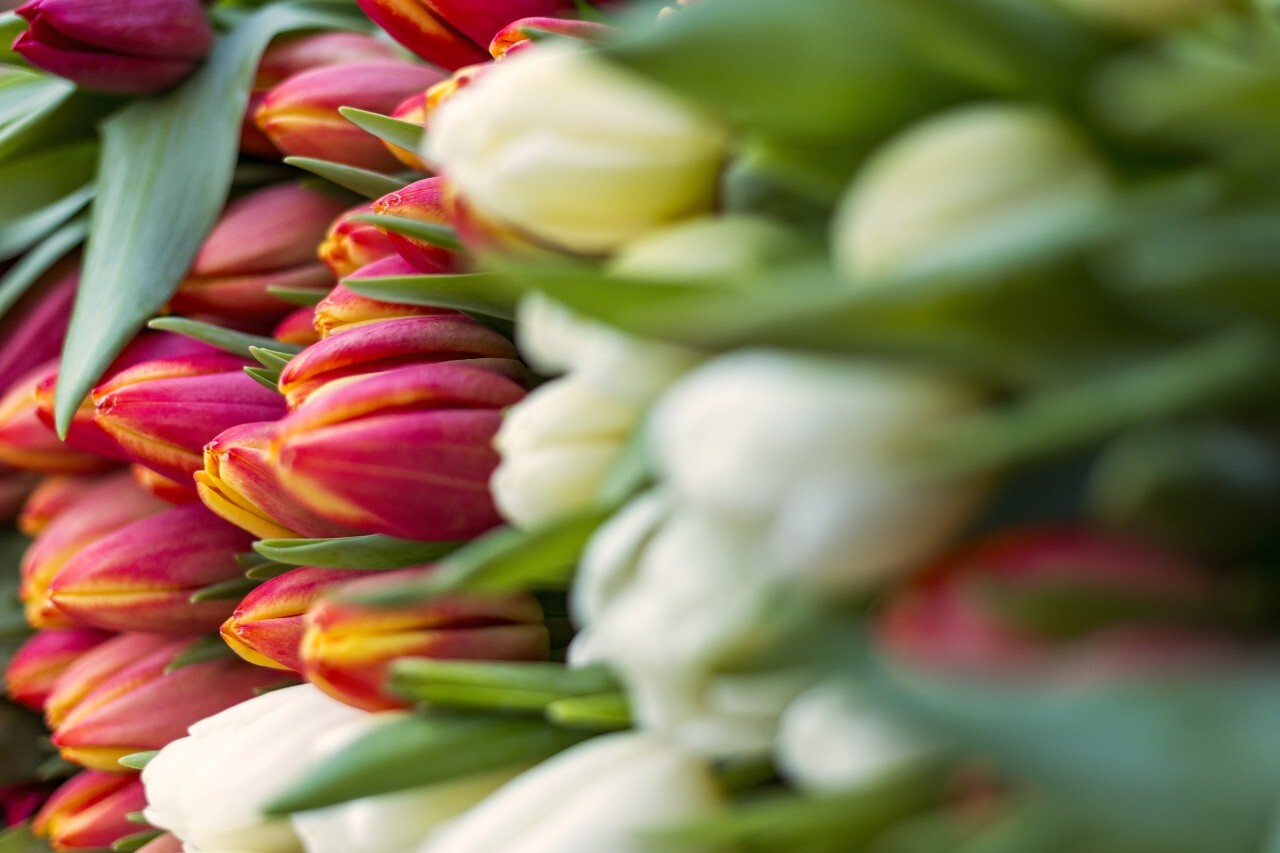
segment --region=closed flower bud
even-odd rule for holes
[[[19,530],[26,536],[34,537],[43,531],[53,519],[78,501],[103,481],[102,477],[91,475],[57,475],[44,478],[26,499],[16,523]]]
[[[726,130],[654,86],[609,65],[585,49],[549,44],[502,62],[462,94],[452,98],[431,116],[425,156],[440,164],[446,178],[474,217],[510,227],[559,248],[586,254],[604,254],[657,227],[707,212],[715,205],[719,173],[726,156]]]
[[[292,76],[269,92],[255,115],[255,121],[276,147],[288,155],[318,158],[366,169],[392,172],[399,164],[378,139],[354,125],[338,112],[340,107],[347,106],[387,115],[409,95],[423,91],[441,78],[439,72],[422,65],[399,61],[365,61],[320,67]]]
[[[350,221],[351,215],[364,215],[373,213],[372,204],[365,203],[352,208],[333,221],[319,249],[320,257],[338,279],[347,276],[376,261],[396,253],[395,247],[386,233],[372,225]]]
[[[427,118],[427,109],[425,93],[415,93],[402,102],[391,114],[392,117],[404,122],[421,126],[425,126]],[[418,154],[384,140],[384,144],[392,155],[407,168],[424,173],[430,173],[435,171],[432,165]],[[436,82],[435,86],[443,85]]]
[[[158,673],[173,660],[178,651],[190,644],[190,640],[149,633],[122,633],[114,636],[69,664],[55,686],[45,705],[45,721],[51,729],[56,729],[74,708],[88,695],[104,683],[115,678],[117,674],[146,660],[153,662],[152,668],[144,671]]]
[[[416,182],[380,198],[372,204],[373,213],[414,219],[433,224],[450,225],[451,221],[445,200],[442,179],[434,177]],[[399,255],[420,274],[451,273],[460,267],[461,259],[457,253],[400,234],[388,233],[388,238]]]
[[[74,626],[77,621],[54,606],[49,596],[49,585],[71,559],[91,544],[132,522],[163,511],[168,505],[139,488],[128,473],[119,473],[104,479],[87,491],[49,523],[28,548],[22,559],[20,592],[28,622],[34,626],[49,628]]]
[[[0,828],[14,827],[25,822],[35,814],[52,793],[52,784],[47,782],[28,782],[16,784],[0,786]]]
[[[134,464],[129,467],[130,472],[136,482],[145,490],[168,503],[176,505],[198,501],[198,496],[191,486],[184,482],[179,482],[164,476],[142,465]]]
[[[16,701],[36,711],[42,711],[58,679],[73,661],[111,637],[109,633],[95,629],[74,628],[41,631],[29,639],[11,658],[5,672],[5,688],[8,695]]]
[[[57,265],[33,284],[24,297],[6,313],[0,331],[0,389],[8,389],[24,375],[60,354],[79,280],[79,265],[64,262]]]
[[[234,600],[189,601],[192,594],[204,587],[243,576],[243,567],[234,559],[237,553],[250,550],[254,537],[210,513],[202,504],[188,504],[133,522],[86,547],[69,560],[49,585],[49,597],[57,608],[81,622],[111,630],[141,630],[166,633],[199,633],[215,629],[234,610]]]
[[[98,851],[111,848],[115,841],[139,832],[139,827],[128,819],[128,815],[141,810],[146,803],[142,782],[137,774],[88,770],[77,774],[58,788],[35,817],[32,828],[36,835],[46,837],[55,851]]]
[[[333,219],[343,211],[342,203],[325,193],[298,185],[284,184],[255,191],[229,205],[203,245],[190,271],[169,304],[172,311],[185,315],[200,314],[224,317],[234,321],[274,321],[293,309],[289,303],[267,292],[269,288],[312,289],[325,294],[335,283],[331,273],[315,256],[315,247],[321,242]]]
[[[470,65],[457,69],[446,79],[435,84],[426,91],[424,101],[424,114],[428,124],[430,119],[442,105],[463,90],[472,85],[494,67],[493,63],[485,62],[480,64]],[[432,164],[431,172],[439,171],[438,167]]]
[[[315,328],[322,338],[368,324],[396,317],[421,316],[455,312],[445,309],[401,303],[383,302],[358,294],[339,284],[329,295],[315,307]],[[417,275],[417,271],[396,254],[365,265],[347,278],[354,279]]]
[[[14,44],[14,50],[35,66],[68,79],[86,88],[125,94],[142,94],[170,87],[186,77],[206,55],[213,45],[213,32],[201,2],[193,0],[30,0],[16,11],[30,23]]]
[[[423,59],[444,68],[451,69],[489,59],[487,47],[496,34],[511,21],[532,16],[547,15],[570,8],[572,4],[563,0],[491,0],[485,3],[431,2],[424,0],[358,0],[359,5],[372,20],[399,42]]]
[[[192,475],[203,467],[203,447],[225,429],[241,423],[276,419],[284,412],[284,399],[272,390],[262,386],[244,372],[245,360],[230,354],[216,351],[203,355],[148,361],[120,372],[93,390],[92,399],[96,409],[94,420],[135,461],[179,482],[190,482]]]
[[[179,638],[154,645],[149,651],[105,676],[64,712],[53,731],[53,741],[65,759],[99,770],[120,771],[118,759],[128,754],[158,749],[184,735],[190,724],[253,697],[256,690],[279,683],[280,675],[230,657],[172,666],[193,641]]]
[[[279,472],[269,458],[269,447],[276,434],[277,422],[243,424],[228,428],[204,448],[204,469],[195,473],[196,488],[200,499],[207,508],[222,518],[259,538],[321,538],[354,535],[354,528],[327,520],[295,502],[281,484]]]
[[[315,328],[315,308],[308,307],[298,309],[291,313],[278,323],[273,332],[273,338],[279,342],[303,346],[308,346],[319,341],[320,337]]]
[[[494,35],[488,47],[491,56],[498,61],[516,55],[534,44],[528,33],[529,28],[545,33],[553,33],[562,37],[575,38],[589,42],[602,42],[615,31],[614,27],[602,23],[547,17],[531,17],[513,21]]]
[[[368,710],[387,710],[412,704],[387,689],[390,662],[402,657],[478,660],[545,660],[549,650],[549,637],[540,605],[532,595],[523,592],[510,594],[458,593],[443,595],[420,604],[394,608],[368,607],[336,599],[323,599],[310,610],[300,652],[307,680],[341,701]],[[387,589],[428,575],[432,568],[386,573],[354,583],[349,590]]]
[[[501,420],[501,410],[525,396],[521,385],[491,370],[470,364],[445,362],[400,367],[381,374],[333,383],[317,392],[282,421],[270,455],[278,464],[283,484],[296,500],[324,517],[369,532],[427,541],[446,541],[471,538],[499,523],[487,485],[498,459],[491,442]]]
[[[326,594],[368,574],[355,570],[338,570],[303,567],[295,569],[264,582],[245,597],[220,629],[221,635],[229,647],[247,661],[261,666],[292,671],[299,674],[303,672],[301,649],[307,611]]]
[[[342,378],[375,374],[408,364],[472,359],[505,360],[510,363],[500,371],[517,379],[522,375],[515,347],[502,335],[462,314],[437,314],[426,316],[394,318],[371,324],[347,334],[332,336],[309,348],[291,360],[281,373],[279,387],[292,410],[302,405],[312,393],[326,384]],[[497,370],[503,367],[490,361],[485,365]]]
[[[908,278],[983,268],[1023,257],[1076,234],[1101,216],[1109,197],[1108,177],[1102,164],[1065,121],[1037,107],[1001,104],[964,107],[927,119],[889,142],[871,158],[849,190],[833,222],[833,244],[837,266],[855,281]]]
[[[37,388],[49,373],[57,368],[57,359],[35,367],[19,378],[0,399],[0,462],[18,469],[51,474],[84,473],[102,471],[113,466],[112,461],[90,452],[82,451],[59,439],[53,429],[40,418]]]

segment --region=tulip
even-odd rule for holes
[[[873,155],[849,189],[833,222],[832,242],[837,266],[854,281],[876,281],[978,270],[1024,256],[1080,232],[1103,216],[1111,192],[1104,166],[1065,121],[1037,107],[1001,104],[962,107],[927,119],[893,139]]]
[[[25,822],[40,809],[51,793],[50,783],[38,782],[0,786],[0,828],[16,826]]]
[[[321,242],[333,219],[343,211],[342,203],[326,193],[291,184],[281,184],[252,192],[229,205],[201,248],[188,275],[170,302],[170,309],[179,314],[208,314],[235,320],[276,320],[291,310],[290,304],[268,292],[268,288],[312,289],[324,294],[335,284],[331,273],[315,256],[315,246]]]
[[[503,336],[462,314],[437,314],[389,319],[370,325],[352,333],[329,337],[295,357],[281,372],[279,386],[291,409],[296,409],[314,392],[328,383],[345,377],[371,375],[411,363],[427,363],[480,358],[486,366],[517,379],[523,378],[515,347]]]
[[[84,628],[41,631],[29,639],[11,658],[5,672],[5,686],[7,694],[16,701],[36,711],[42,711],[59,678],[71,663],[88,651],[100,645],[113,635],[106,632]]]
[[[54,519],[89,493],[94,487],[103,482],[103,478],[96,476],[68,475],[57,475],[43,478],[26,499],[16,523],[19,531],[32,538],[42,532]]]
[[[122,633],[114,636],[69,664],[56,684],[44,707],[46,724],[55,730],[85,698],[106,682],[119,683],[118,674],[146,660],[151,661],[149,672],[157,675],[184,648],[190,644],[190,640],[149,633]]]
[[[379,139],[358,128],[338,112],[339,107],[348,106],[387,115],[409,95],[423,91],[441,78],[440,73],[425,66],[399,61],[365,61],[326,66],[296,74],[271,90],[264,99],[255,116],[255,122],[277,148],[289,155],[319,158],[367,169],[392,172],[398,164]]]
[[[178,482],[190,482],[192,475],[203,467],[203,447],[223,430],[241,423],[279,418],[284,410],[284,399],[244,373],[245,360],[227,353],[214,352],[204,355],[155,360],[132,366],[94,388],[91,396],[96,409],[94,420],[132,459]]]
[[[629,732],[606,735],[579,744],[527,771],[431,837],[417,853],[525,853],[638,853],[651,847],[642,840],[643,832],[711,816],[724,808],[725,797],[705,762],[651,732]]]
[[[145,490],[168,503],[176,505],[192,502],[198,500],[198,496],[188,484],[171,479],[141,465],[134,464],[130,466],[130,472],[136,482]]]
[[[41,364],[46,363],[60,354],[79,280],[79,266],[64,262],[57,265],[33,284],[24,297],[6,313],[0,332],[4,342],[0,349],[0,389],[8,389],[23,376]]]
[[[57,359],[37,366],[19,378],[0,400],[0,462],[23,470],[52,474],[70,474],[102,471],[112,466],[111,460],[80,450],[60,440],[52,429],[40,419],[37,389],[49,372],[57,369]]]
[[[333,222],[324,241],[320,246],[319,255],[322,260],[338,278],[347,276],[376,261],[397,253],[387,233],[371,225],[351,221],[350,216],[372,214],[372,204],[361,204],[347,211]]]
[[[403,217],[446,226],[450,224],[450,217],[445,204],[442,180],[438,178],[427,178],[381,197],[371,206],[375,214]],[[437,247],[426,242],[390,232],[388,238],[399,255],[421,274],[452,273],[460,268],[460,257],[455,252]]]
[[[70,560],[90,545],[132,522],[159,513],[168,505],[139,488],[126,472],[103,479],[50,521],[28,549],[22,559],[20,592],[28,622],[38,628],[72,627],[78,622],[52,604],[49,586]]]
[[[426,125],[441,105],[477,81],[493,67],[493,63],[486,62],[481,64],[470,65],[457,69],[446,79],[435,84],[426,91],[423,106]],[[431,164],[430,173],[439,171],[435,164]]]
[[[29,496],[37,489],[43,478],[38,473],[16,470],[0,464],[0,520],[7,521],[15,519],[29,500]]]
[[[13,49],[35,66],[68,79],[83,87],[124,94],[142,94],[168,88],[186,77],[213,47],[213,33],[199,0],[31,0],[16,10],[30,25],[15,41]]]
[[[368,324],[396,317],[429,315],[454,312],[444,309],[401,303],[384,302],[357,294],[340,284],[323,300],[315,307],[315,328],[322,338]],[[370,263],[347,278],[354,279],[417,275],[417,271],[396,254]]]
[[[36,815],[32,828],[36,835],[47,837],[55,851],[97,850],[110,849],[116,840],[138,833],[139,827],[128,820],[128,815],[145,807],[144,789],[139,775],[89,770],[77,774],[59,788]]]
[[[447,180],[473,217],[570,251],[590,255],[606,253],[661,226],[710,211],[715,204],[719,175],[726,156],[727,134],[724,128],[652,85],[610,65],[588,51],[568,44],[544,45],[498,64],[460,96],[452,97],[431,116],[425,156],[440,165]]]
[[[357,0],[358,4],[372,20],[399,42],[426,61],[447,69],[488,60],[487,47],[495,35],[513,20],[538,15],[549,15],[571,8],[571,4],[562,0],[495,0],[483,4],[458,2],[454,0],[430,2],[426,0]]]
[[[493,36],[488,49],[494,60],[499,61],[517,55],[535,44],[528,34],[530,29],[594,43],[604,42],[616,29],[603,23],[546,17],[531,17],[513,21]]]
[[[391,117],[410,124],[425,126],[427,118],[427,107],[425,93],[415,93],[405,100],[392,111]],[[419,172],[430,173],[434,171],[433,166],[418,154],[384,140],[384,144],[389,152],[405,167]],[[438,82],[435,86],[444,85]]]
[[[190,724],[253,697],[256,691],[278,684],[281,676],[231,657],[191,663],[172,668],[179,655],[190,647],[192,640],[177,638],[154,646],[150,652],[130,661],[121,661],[121,666],[92,686],[79,701],[67,709],[53,731],[53,741],[65,759],[95,769],[119,772],[118,759],[128,754],[158,749],[184,735]]]
[[[278,323],[273,332],[273,338],[284,343],[300,345],[305,347],[319,341],[320,337],[315,328],[315,308],[301,308],[291,313]]]
[[[220,628],[221,635],[229,647],[244,659],[259,666],[285,670],[303,674],[301,647],[307,611],[327,593],[367,575],[356,570],[331,570],[304,567],[289,571],[265,582],[247,595]]]
[[[373,711],[407,707],[411,704],[388,689],[389,664],[397,658],[415,656],[441,659],[545,661],[549,650],[549,638],[537,600],[527,593],[492,594],[453,593],[416,605],[394,608],[371,608],[328,597],[311,608],[300,650],[306,679],[330,695],[353,706]],[[434,569],[424,568],[383,574],[351,585],[350,591],[386,589],[429,575]]]
[[[243,567],[235,560],[235,554],[249,550],[254,537],[211,513],[201,504],[188,504],[133,522],[86,547],[68,561],[49,585],[49,598],[58,609],[87,624],[118,631],[137,630],[166,633],[198,633],[215,629],[234,610],[234,600],[189,601],[192,594],[204,587],[243,576]]]
[[[496,525],[499,520],[486,484],[499,459],[490,444],[501,420],[501,410],[523,398],[524,390],[513,380],[476,365],[445,362],[396,368],[385,373],[333,383],[316,393],[282,421],[270,453],[286,489],[295,499],[323,517],[369,532],[427,541],[449,541],[470,538]]]

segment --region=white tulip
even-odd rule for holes
[[[837,266],[858,281],[921,276],[964,268],[980,268],[995,260],[1021,256],[1091,224],[1102,215],[1109,197],[1109,179],[1102,165],[1063,120],[1037,107],[998,104],[963,107],[928,119],[900,135],[875,154],[851,187],[835,218],[833,236]]]
[[[418,853],[639,853],[649,848],[640,841],[643,832],[714,813],[723,806],[723,796],[704,761],[657,735],[637,731],[599,737],[576,746],[527,771],[428,840]]]
[[[715,202],[719,172],[726,155],[726,129],[657,87],[606,62],[585,48],[567,44],[545,44],[504,61],[441,107],[433,117],[425,155],[439,164],[450,182],[475,213],[571,251],[590,254],[605,253],[650,230],[710,210]]]

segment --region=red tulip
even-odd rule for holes
[[[51,474],[64,474],[98,472],[113,466],[113,461],[91,452],[83,451],[59,439],[53,429],[42,420],[39,413],[38,388],[50,372],[57,370],[57,358],[37,366],[19,378],[0,399],[0,462],[19,469]]]
[[[489,45],[489,52],[495,60],[502,60],[518,53],[534,45],[535,41],[529,37],[528,30],[533,29],[594,43],[602,42],[616,30],[612,27],[598,22],[571,20],[547,17],[531,17],[513,21],[495,35]]]
[[[367,578],[369,573],[355,570],[335,570],[304,567],[292,570],[265,582],[247,595],[220,628],[221,635],[229,647],[247,661],[265,667],[302,673],[301,643],[306,626],[305,618],[309,609],[326,594],[361,578]]]
[[[419,220],[428,223],[448,226],[452,224],[445,200],[442,179],[433,177],[416,182],[380,198],[373,203],[372,208],[375,214],[388,215]],[[450,273],[459,270],[462,258],[455,252],[419,240],[394,233],[388,233],[389,240],[400,256],[420,274]]]
[[[103,477],[90,475],[58,475],[43,478],[26,499],[16,523],[19,530],[25,535],[33,537],[42,532],[52,520],[78,501],[103,481]]]
[[[384,302],[360,295],[340,284],[315,307],[315,328],[323,338],[376,322],[397,317],[422,316],[446,313],[457,313],[451,310],[403,303]],[[420,273],[396,254],[370,263],[348,276],[347,280],[414,275]]]
[[[79,265],[65,262],[57,265],[33,284],[26,295],[6,313],[0,334],[0,389],[7,389],[39,365],[55,358],[60,354],[79,280]]]
[[[87,770],[76,775],[59,787],[35,817],[32,828],[36,835],[48,838],[55,851],[95,851],[109,849],[117,840],[137,833],[140,827],[129,820],[128,816],[143,809],[147,803],[142,783],[137,774]]]
[[[24,643],[11,659],[5,671],[5,688],[10,697],[33,710],[42,711],[57,681],[70,664],[87,652],[109,639],[113,635],[96,629],[75,628],[40,631]]]
[[[280,342],[305,346],[318,342],[321,338],[315,328],[315,308],[301,308],[291,313],[278,323],[273,332],[273,337]]]
[[[319,250],[320,257],[337,278],[345,277],[380,259],[396,254],[396,249],[388,235],[372,225],[352,222],[350,217],[354,215],[371,214],[373,210],[372,204],[364,203],[348,210],[332,223],[327,235]]]

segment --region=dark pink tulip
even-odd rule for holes
[[[86,495],[95,487],[104,481],[103,477],[95,475],[57,475],[43,478],[27,498],[16,521],[17,528],[25,535],[33,537],[39,534],[59,515]]]
[[[395,247],[386,233],[372,225],[350,221],[352,215],[373,214],[372,203],[363,203],[350,209],[333,222],[319,250],[320,257],[329,267],[336,277],[345,277],[367,265],[396,253]]]
[[[70,664],[58,681],[45,706],[45,719],[49,729],[56,729],[82,700],[101,685],[122,671],[151,660],[151,668],[144,671],[158,674],[172,661],[177,653],[189,645],[191,639],[146,633],[121,633],[111,638]]]
[[[24,822],[37,812],[52,792],[55,783],[45,782],[30,782],[19,784],[0,786],[0,829],[16,826]]]
[[[6,314],[0,334],[0,389],[8,389],[22,376],[41,364],[55,358],[60,354],[79,280],[79,266],[64,263],[57,266],[34,284],[29,292]]]
[[[49,373],[56,370],[58,362],[56,358],[37,366],[18,378],[0,400],[0,463],[22,470],[50,474],[71,474],[103,471],[113,466],[112,461],[92,452],[81,450],[59,439],[53,429],[42,420],[39,413],[38,388]]]
[[[442,179],[434,177],[418,181],[378,199],[372,205],[373,213],[380,215],[388,215],[418,220],[435,225],[452,226],[444,195]],[[458,253],[412,238],[389,232],[388,238],[398,254],[420,274],[453,273],[461,267],[462,258]]]
[[[319,341],[320,337],[315,328],[315,308],[299,308],[287,316],[277,324],[272,334],[273,338],[284,343],[307,346]]]
[[[16,701],[36,711],[42,711],[59,678],[72,663],[84,654],[110,638],[112,634],[96,629],[74,628],[40,631],[26,641],[9,662],[5,672],[5,687],[8,695]]]
[[[311,607],[325,595],[358,579],[368,577],[368,572],[304,567],[292,570],[265,582],[247,595],[219,630],[226,644],[242,658],[259,666],[302,673],[301,645],[306,626],[306,614]]]
[[[141,811],[146,805],[145,791],[137,773],[108,772],[99,770],[86,770],[74,776],[58,788],[36,815],[32,828],[36,835],[48,838],[55,851],[97,851],[110,849],[116,841],[139,831],[139,826],[127,819],[131,813]]]
[[[12,47],[32,64],[88,88],[124,94],[148,93],[170,87],[188,75],[208,53],[213,43],[213,32],[199,0],[31,0],[17,9],[17,13],[28,20],[29,26]]]
[[[495,60],[501,60],[518,53],[535,44],[526,30],[533,29],[590,42],[602,42],[616,29],[609,25],[595,22],[546,17],[530,17],[511,22],[494,36],[489,45],[489,51]]]
[[[322,338],[359,328],[367,324],[397,317],[458,313],[452,310],[402,303],[383,302],[359,294],[339,284],[315,308],[314,319],[315,329]],[[362,267],[344,280],[418,275],[418,271],[396,253]]]
[[[525,391],[517,382],[483,367],[455,361],[399,367],[381,374],[333,383],[319,390],[282,421],[270,455],[279,467],[282,483],[294,498],[324,517],[369,532],[427,541],[466,540],[500,523],[487,484],[499,458],[491,443],[502,418],[502,410],[523,398]]]

